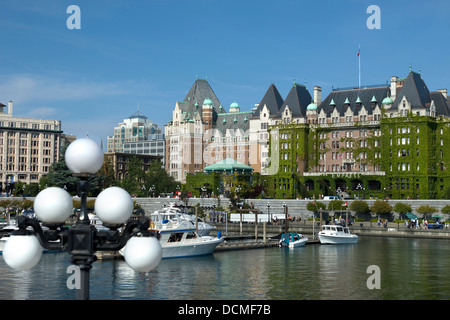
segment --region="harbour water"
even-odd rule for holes
[[[446,278],[450,265],[450,243],[446,240],[361,237],[358,244],[333,246],[314,244],[292,249],[276,247],[261,249],[215,252],[212,256],[163,260],[155,270],[147,274],[136,273],[122,260],[95,261],[91,274],[91,299],[100,300],[126,299],[131,300],[324,300],[332,299],[359,300],[423,300],[450,299],[450,283]],[[31,270],[19,272],[11,270],[0,257],[0,300],[39,300],[43,299],[62,300],[75,299],[75,291],[67,289],[69,258],[66,253],[43,254],[39,264]],[[367,269],[371,266],[378,266],[380,288],[369,289],[367,283],[369,278],[376,274]]]

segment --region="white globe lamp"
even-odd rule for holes
[[[72,198],[68,192],[61,188],[55,187],[50,187],[40,192],[36,197],[34,203],[34,210],[38,218],[45,223],[57,224],[65,222],[69,218],[71,214],[73,209],[73,205]]]
[[[27,270],[35,266],[39,262],[42,255],[42,248],[36,236],[32,235],[11,235],[7,240],[4,246],[3,251],[3,257],[5,262],[8,266],[12,268],[20,271]]]
[[[73,173],[80,174],[95,174],[101,168],[103,164],[104,156],[103,151],[97,143],[90,139],[85,138],[81,138],[72,142],[67,149],[65,155],[65,161],[67,166]]]
[[[117,225],[125,223],[131,216],[133,211],[133,201],[129,193],[123,189],[118,187],[111,187],[102,191],[97,197],[95,204],[95,211],[98,217],[105,223],[111,225]]]
[[[128,241],[125,247],[124,252],[124,258],[125,260],[131,268],[139,272],[148,272],[152,270],[157,267],[161,260],[162,256],[162,248],[158,240],[154,237],[131,237]]]

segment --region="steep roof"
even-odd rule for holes
[[[404,82],[403,86],[396,95],[396,98],[392,107],[392,109],[398,109],[398,106],[404,96],[411,104],[411,109],[420,108],[427,108],[431,102],[430,92],[427,87],[425,83],[419,74],[411,71],[408,75]]]
[[[278,113],[278,116],[280,116],[280,112],[282,112],[287,105],[295,117],[302,117],[306,116],[306,110],[308,106],[311,102],[312,98],[305,85],[294,84],[287,96]]]
[[[219,100],[209,84],[206,80],[201,79],[197,79],[192,86],[183,101],[178,103],[182,111],[191,116],[189,116],[192,120],[192,116],[199,112],[201,113],[202,106],[205,99],[209,99],[213,104],[213,116],[215,121],[218,113],[224,111],[219,108],[221,104]]]
[[[260,113],[260,112],[264,107],[266,105],[270,112],[272,116],[277,114],[284,101],[274,84],[271,84],[265,94],[258,107],[255,111],[253,115],[255,117],[259,117]]]
[[[442,115],[446,117],[450,117],[450,106],[449,101],[445,98],[441,92],[431,92],[430,95],[430,99],[434,101],[435,103],[436,111],[436,115]]]
[[[382,100],[387,96],[390,95],[390,88],[386,86],[381,87],[355,89],[332,91],[322,103],[318,106],[318,113],[323,109],[328,117],[333,111],[335,107],[341,116],[346,112],[349,106],[354,113],[358,113],[363,105],[369,113],[367,114],[372,114],[373,109],[372,106],[372,101],[376,101],[376,104],[381,105]],[[334,101],[335,106],[330,105]]]

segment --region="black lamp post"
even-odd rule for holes
[[[73,142],[66,151],[66,162],[70,170],[80,177],[78,185],[78,193],[81,199],[81,210],[75,225],[67,230],[62,227],[72,211],[72,197],[64,190],[56,187],[48,188],[40,192],[35,199],[34,208],[39,220],[20,216],[18,223],[19,229],[12,233],[5,245],[3,255],[6,263],[14,269],[23,270],[31,268],[39,262],[42,252],[42,248],[53,250],[62,250],[68,252],[71,256],[71,262],[80,269],[79,288],[76,295],[78,299],[89,300],[89,277],[92,264],[96,259],[95,252],[100,251],[117,251],[123,248],[129,240],[133,239],[133,246],[138,246],[140,253],[135,250],[125,248],[124,258],[132,268],[138,271],[147,272],[156,267],[161,259],[162,251],[160,244],[152,232],[148,231],[150,221],[144,217],[139,220],[130,219],[133,209],[133,202],[129,194],[123,189],[116,187],[109,188],[101,192],[97,198],[95,205],[96,212],[99,217],[110,230],[99,231],[90,222],[86,205],[89,188],[89,180],[95,172],[99,170],[103,161],[103,152],[88,139],[80,139]],[[77,156],[81,157],[83,163],[91,161],[90,168],[77,168],[76,164],[79,160]],[[49,229],[44,231],[39,221]],[[126,225],[122,231],[118,230],[127,221]]]

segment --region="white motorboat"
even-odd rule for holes
[[[193,214],[188,213],[181,210],[180,207],[179,207],[171,205],[167,207],[166,207],[161,210],[157,211],[158,212],[163,215],[166,216],[166,219],[172,218],[176,218],[176,216],[180,216],[185,219],[191,221],[197,228],[197,233],[201,236],[208,236],[212,230],[214,230],[216,227],[204,222]]]
[[[97,215],[88,213],[88,215],[90,222],[91,225],[95,226],[96,229],[100,231],[106,231],[110,229],[102,224],[104,223],[99,219]]]
[[[279,244],[282,247],[287,247],[291,248],[304,246],[307,242],[308,238],[300,234],[296,233],[283,233],[281,236]]]
[[[319,240],[321,244],[350,244],[358,242],[358,235],[351,234],[349,228],[344,226],[336,225],[324,225],[321,230],[318,234]]]
[[[199,256],[212,254],[219,243],[220,244],[224,239],[219,235],[218,237],[206,236],[200,236],[196,231],[195,224],[191,221],[182,217],[182,215],[175,211],[164,210],[160,211],[157,211],[151,215],[151,222],[149,230],[155,231],[159,237],[159,241],[162,247],[162,258],[174,258]],[[125,247],[119,251],[123,255]]]

